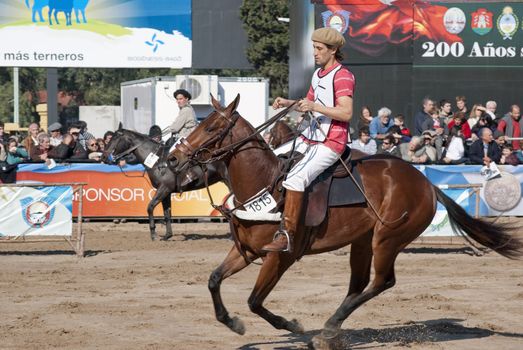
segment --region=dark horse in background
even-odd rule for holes
[[[147,136],[134,131],[123,129],[120,123],[119,129],[115,133],[109,144],[106,147],[103,157],[104,162],[108,162],[110,154],[115,158],[119,158],[123,155],[132,153],[136,157],[139,162],[143,164],[145,160],[151,153],[159,156],[159,158],[152,168],[144,166],[152,185],[156,188],[156,194],[149,203],[147,207],[151,239],[156,240],[157,236],[154,215],[154,209],[161,201],[163,208],[163,212],[166,225],[166,235],[161,239],[166,240],[172,237],[171,214],[171,194],[201,189],[206,187],[206,183],[204,179],[204,174],[201,167],[197,166],[180,173],[174,173],[167,165],[165,159],[169,150],[166,146],[151,139]],[[223,162],[217,162],[207,165],[207,181],[209,185],[214,184],[220,181],[227,181],[227,170]]]
[[[221,297],[220,290],[222,281],[245,268],[254,260],[261,257],[263,262],[248,302],[250,310],[264,319],[277,329],[285,329],[291,332],[304,332],[300,322],[274,314],[262,304],[288,268],[304,255],[320,253],[335,250],[351,244],[350,261],[351,273],[349,289],[340,306],[325,324],[322,333],[313,338],[312,345],[318,348],[330,348],[337,340],[342,323],[357,309],[367,301],[394,286],[396,282],[394,265],[398,254],[427,228],[433,219],[438,201],[446,207],[451,225],[457,233],[470,238],[506,257],[517,258],[522,256],[522,242],[511,234],[511,229],[505,226],[473,218],[410,164],[392,156],[369,156],[356,161],[369,202],[373,204],[381,218],[372,211],[370,205],[356,205],[330,207],[323,222],[315,227],[305,227],[303,213],[295,239],[295,248],[293,252],[263,252],[260,248],[271,241],[280,223],[265,221],[247,221],[231,215],[237,241],[221,265],[212,272],[208,284],[211,294],[217,319],[235,332],[242,334],[246,331],[243,322],[236,317],[230,317]],[[205,120],[182,142],[178,144],[170,157],[177,164],[176,171],[182,171],[189,166],[223,158],[228,168],[230,182],[239,207],[265,188],[272,188],[272,195],[277,202],[282,196],[278,185],[271,186],[280,176],[281,160],[277,158],[250,124],[236,112],[240,95],[225,109],[213,98],[214,112]],[[372,266],[374,270],[373,279],[369,286]],[[358,152],[353,152],[353,159],[358,158]],[[324,273],[328,273],[330,267],[326,266]]]

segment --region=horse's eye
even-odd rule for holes
[[[205,128],[205,132],[210,133],[212,133],[216,128],[213,126],[208,126]]]

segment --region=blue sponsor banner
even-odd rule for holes
[[[416,166],[434,185],[455,185],[478,184],[483,185],[480,192],[480,203],[479,216],[523,216],[523,203],[520,201],[513,209],[503,212],[499,212],[488,206],[484,196],[484,188],[486,181],[484,177],[480,174],[481,166],[477,165],[441,166]],[[518,179],[523,190],[523,166],[498,165],[499,171],[511,174]],[[461,204],[467,211],[471,215],[475,215],[475,195],[474,194],[467,204]],[[464,189],[460,191],[466,192],[471,191],[470,189]],[[446,193],[451,190],[443,190]]]

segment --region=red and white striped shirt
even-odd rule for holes
[[[336,120],[333,120],[324,144],[337,153],[341,154],[345,149],[348,138],[349,123]],[[353,73],[349,71],[346,67],[342,67],[336,74],[334,78],[334,84],[335,106],[337,105],[338,98],[345,96],[353,97],[355,84],[355,79]],[[320,77],[324,76],[341,65],[342,64],[338,62],[326,70],[320,70],[319,73]],[[311,86],[307,94],[307,99],[314,102],[314,92],[312,86]]]

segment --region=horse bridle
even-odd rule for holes
[[[233,152],[258,135],[261,130],[274,123],[289,113],[295,106],[295,102],[288,107],[254,129],[252,133],[238,141],[223,147],[220,147],[212,151],[207,148],[211,145],[220,145],[228,134],[232,138],[232,130],[241,115],[235,111],[230,118],[226,116],[224,112],[217,110],[214,111],[227,120],[228,125],[222,129],[219,133],[195,149],[185,138],[182,138],[176,147],[176,149],[186,156],[187,159],[184,164],[178,165],[178,171],[183,170],[188,164],[196,162],[198,165],[202,165],[221,160],[229,154]],[[206,151],[210,156],[207,160],[197,159]]]

